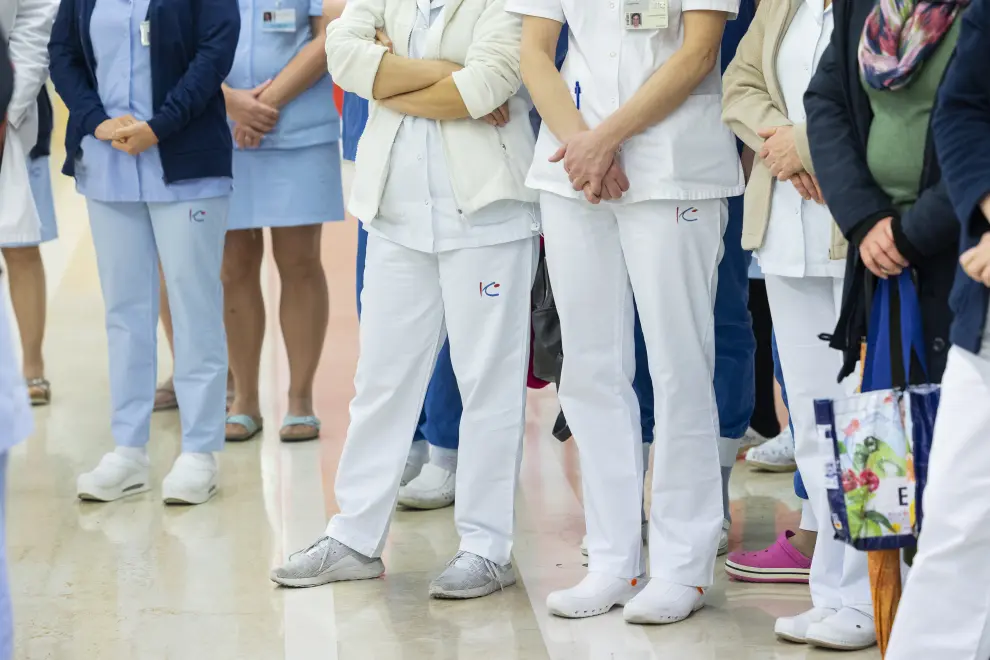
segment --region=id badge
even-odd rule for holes
[[[287,9],[277,9],[267,10],[262,12],[262,30],[268,32],[294,33],[297,29],[295,8],[289,8]]]
[[[668,0],[624,0],[623,9],[626,30],[643,30],[666,29],[668,25]]]
[[[145,47],[150,46],[150,21],[143,21],[140,25],[140,37],[141,45]]]

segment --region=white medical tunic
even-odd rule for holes
[[[506,9],[514,13],[551,19],[569,25],[569,49],[561,73],[586,123],[593,129],[625,103],[683,44],[682,13],[693,10],[725,11],[733,18],[738,12],[739,0],[667,0],[667,28],[658,29],[626,29],[626,0],[507,0]],[[716,199],[742,195],[745,185],[734,136],[721,120],[721,69],[717,64],[686,101],[665,119],[622,144],[618,159],[630,181],[630,190],[617,202],[626,204],[650,200],[693,200]],[[574,199],[583,198],[583,193],[574,190],[562,165],[547,160],[561,145],[544,123],[537,142],[534,161],[526,182],[530,187]]]
[[[388,176],[383,192],[378,216],[373,223],[365,223],[366,229],[404,247],[429,253],[494,245],[532,238],[540,229],[537,205],[514,200],[497,201],[471,214],[464,214],[458,209],[451,184],[438,121],[407,115],[403,120],[392,146]],[[411,58],[421,59],[427,56],[427,43],[432,31],[443,29],[445,0],[416,0],[416,23],[410,35],[408,52]],[[515,121],[528,121],[528,117],[513,117]]]
[[[830,260],[833,220],[826,206],[802,198],[790,182],[774,182],[769,223],[763,246],[756,253],[762,271],[766,274],[788,277],[844,277],[845,260]],[[832,5],[825,9],[823,0],[806,0],[799,7],[781,42],[776,61],[776,70],[788,117],[795,124],[804,124],[806,120],[803,98],[823,54],[829,44],[834,24]]]

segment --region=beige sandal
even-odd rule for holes
[[[49,381],[43,378],[28,379],[26,383],[30,400],[31,406],[48,406],[51,402],[51,387]]]
[[[172,379],[170,378],[157,387],[155,394],[153,412],[159,412],[177,409],[178,403]]]

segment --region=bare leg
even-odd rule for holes
[[[782,431],[787,429],[789,424],[789,413],[782,397],[782,388],[775,378],[774,383],[774,402],[775,410],[779,425]]]
[[[2,253],[8,265],[12,305],[19,328],[23,353],[23,375],[28,380],[43,378],[45,369],[42,347],[45,333],[47,297],[45,272],[40,250],[36,245],[31,247],[3,248]]]
[[[321,245],[322,225],[309,225],[297,227],[274,228],[272,232],[274,257],[278,268],[282,284],[280,319],[286,346],[290,371],[290,384],[288,396],[288,411],[290,415],[306,416],[313,414],[313,383],[325,340],[329,310],[329,293],[321,259]]]
[[[817,533],[813,531],[798,529],[789,540],[790,544],[804,556],[810,558],[813,556],[815,546],[817,539]]]
[[[246,415],[260,420],[259,383],[260,360],[265,328],[265,312],[261,286],[260,274],[264,248],[263,230],[246,229],[227,232],[222,273],[225,302],[225,323],[227,331],[230,371],[233,376],[235,395],[230,407],[230,415]],[[243,429],[238,425],[228,425],[228,434],[239,435]]]

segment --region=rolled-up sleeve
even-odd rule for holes
[[[729,15],[729,20],[735,19],[738,15],[741,3],[740,0],[683,0],[681,12],[698,11],[715,11],[724,12]]]
[[[476,119],[483,117],[503,104],[518,91],[522,83],[520,68],[522,25],[521,16],[506,11],[506,0],[491,0],[476,24],[471,44],[467,52],[463,68],[452,75],[455,84],[469,113]]]
[[[561,0],[507,0],[505,4],[505,10],[509,12],[525,16],[530,16],[552,20],[562,23],[566,22]]]
[[[369,100],[373,99],[373,89],[379,66],[388,49],[375,43],[375,30],[384,27],[385,0],[350,0],[339,18],[331,22],[327,29],[325,46],[329,70],[336,84],[343,89]]]

